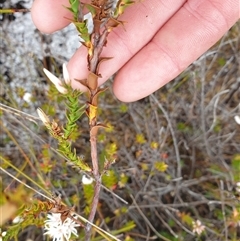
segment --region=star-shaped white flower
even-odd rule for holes
[[[78,237],[78,236],[76,228],[77,227],[81,226],[72,220],[73,219],[68,218],[63,222],[62,222],[60,213],[52,213],[47,215],[47,220],[45,221],[45,225],[44,229],[47,231],[43,234],[45,235],[49,235],[52,239],[53,237],[53,241],[69,241],[71,234],[72,234]]]
[[[197,222],[193,221],[193,233],[197,233],[199,235],[205,230],[205,226],[202,224],[200,220],[195,221]]]

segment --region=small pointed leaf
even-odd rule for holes
[[[93,97],[92,100],[92,104],[96,106],[97,106],[98,102],[98,98],[99,94],[103,93],[103,92],[109,88],[106,88],[108,87],[99,89]]]
[[[91,131],[90,129],[90,136],[97,136],[97,131],[98,133],[99,128],[109,128],[107,126],[101,123],[98,123],[96,126],[92,127]]]
[[[99,73],[100,65],[105,61],[112,59],[114,57],[100,57],[97,65],[96,72],[99,76],[100,74]]]
[[[113,18],[110,18],[107,23],[107,27],[109,32],[114,28],[118,26],[120,23],[124,28],[124,24],[127,22],[123,21],[117,20]]]
[[[73,79],[76,81],[80,83],[84,86],[88,88],[87,83],[87,79],[80,80],[78,79]]]
[[[99,76],[90,71],[88,75],[87,82],[87,87],[89,87],[89,89],[94,90],[98,87],[98,78]]]

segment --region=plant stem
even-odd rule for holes
[[[93,55],[89,62],[90,62],[90,71],[97,74],[99,73],[96,73],[97,69],[97,66],[99,62],[99,58],[102,51],[104,45],[105,45],[107,37],[109,33],[106,28],[101,35],[97,34],[94,35],[94,50]]]
[[[95,181],[94,194],[88,219],[89,223],[93,223],[97,209],[101,187],[101,177],[99,169],[98,157],[97,152],[97,132],[91,132],[92,129],[97,126],[97,115],[95,118],[91,119],[89,124],[90,128],[91,155],[93,171],[92,171]],[[88,63],[89,71],[93,73],[98,76],[100,76],[99,72],[100,56],[104,46],[106,45],[107,37],[109,32],[106,26],[101,33],[99,28],[95,28],[94,32],[92,35],[93,48],[93,52],[92,56],[88,55]],[[91,233],[92,225],[88,223],[85,229],[85,241],[89,241],[91,237]],[[90,92],[90,96],[89,103],[95,105],[93,102],[94,95],[98,92],[99,88],[98,86],[96,89],[89,88]],[[96,2],[96,6],[100,7],[100,3]],[[99,19],[96,20],[99,21]]]
[[[101,189],[101,180],[100,176],[97,181],[96,179],[96,182],[94,190],[94,195],[91,207],[90,216],[89,214],[88,221],[92,223],[93,223],[97,209],[98,204],[99,200],[99,197]],[[89,222],[86,226],[85,231],[85,241],[89,241],[91,237],[91,232],[92,226]]]
[[[93,169],[93,174],[96,181],[99,179],[99,168],[98,164],[97,147],[97,140],[96,136],[92,136],[90,137],[91,149],[91,154]]]
[[[88,219],[88,221],[92,223],[93,223],[97,209],[98,204],[99,200],[99,197],[101,189],[101,177],[99,172],[99,168],[97,150],[97,140],[96,135],[91,135],[90,139],[91,147],[91,155],[93,170],[93,175],[96,181],[94,189],[94,195],[90,211],[91,209]],[[92,225],[89,223],[86,225],[85,232],[86,235],[84,240],[89,241],[91,237],[91,233]]]
[[[91,134],[91,129],[97,125],[97,121],[95,117],[90,123],[90,135],[91,151],[91,155],[93,171],[92,171],[95,181],[96,181],[94,189],[94,195],[93,200],[91,206],[90,213],[88,219],[88,221],[92,223],[93,223],[97,209],[101,187],[101,177],[99,171],[99,167],[97,149],[97,139],[96,134]],[[97,37],[99,41],[98,40],[97,42],[95,38],[94,51],[93,58],[89,61],[89,65],[90,71],[97,74],[97,67],[99,60],[100,55],[102,51],[104,43],[105,43],[107,34],[104,34],[104,36]],[[92,225],[89,223],[86,225],[85,232],[85,241],[89,241],[91,237],[91,233]],[[98,88],[96,90],[92,90],[91,92],[90,103],[92,99],[92,98],[95,94],[97,92]]]

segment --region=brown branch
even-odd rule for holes
[[[99,9],[93,20],[94,26],[94,31],[91,36],[91,41],[93,45],[93,49],[92,53],[88,55],[88,65],[89,71],[99,77],[102,76],[98,72],[99,66],[101,62],[100,56],[102,52],[103,48],[107,42],[107,37],[109,33],[108,29],[106,25],[110,15],[105,12],[105,6],[109,2],[106,0],[101,0],[103,1],[97,0],[96,1],[92,0],[92,5],[94,5]],[[94,177],[95,181],[94,194],[88,219],[89,222],[86,226],[85,231],[85,240],[89,241],[91,237],[91,232],[92,226],[90,223],[93,223],[96,214],[97,208],[99,201],[99,197],[101,189],[101,177],[99,169],[98,157],[97,150],[97,131],[94,131],[98,124],[97,121],[97,116],[91,117],[89,125],[90,127],[90,133],[91,153],[92,165],[93,169],[92,173]],[[94,89],[89,86],[90,95],[89,100],[89,104],[91,104],[90,108],[92,106],[97,107],[97,101],[94,101],[95,96],[99,90],[98,84],[96,84],[96,89],[94,86]]]
[[[90,216],[89,214],[88,221],[92,223],[93,223],[97,209],[98,204],[99,200],[99,197],[101,189],[101,179],[99,176],[98,180],[96,180],[95,188],[94,189],[94,195],[91,207]],[[85,231],[85,241],[89,241],[91,238],[91,232],[92,226],[89,222],[86,226]]]
[[[90,126],[90,135],[91,151],[91,155],[93,171],[93,175],[96,182],[95,184],[93,202],[92,200],[91,210],[88,219],[88,221],[92,223],[93,223],[96,213],[99,200],[99,197],[101,189],[101,178],[99,170],[98,156],[97,153],[97,140],[96,133],[92,134],[91,133],[92,128],[96,126],[97,124],[97,119],[95,118],[91,121]],[[91,72],[96,74],[97,68],[99,62],[99,58],[107,38],[108,32],[105,30],[101,36],[96,38],[95,41],[93,56],[89,62],[89,67]],[[85,241],[89,241],[91,237],[91,233],[92,225],[89,223],[86,225],[85,232]],[[92,98],[98,90],[98,88],[95,90],[91,90],[91,94],[90,101]]]
[[[109,32],[108,32],[106,28],[100,36],[97,36],[99,35],[94,36],[94,48],[93,55],[89,62],[90,67],[90,71],[97,74],[99,73],[96,73],[98,62],[99,64],[99,58],[104,46],[106,43]]]
[[[96,136],[91,136],[90,142],[91,144],[91,156],[93,168],[93,174],[96,181],[99,177],[99,168],[98,163],[97,146],[97,140]]]

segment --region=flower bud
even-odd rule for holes
[[[64,62],[63,67],[63,77],[66,84],[69,85],[71,81],[70,78],[67,68],[66,64]]]
[[[67,94],[68,91],[67,90],[64,86],[63,88],[63,84],[62,81],[46,69],[44,68],[43,70],[46,75],[49,79],[55,86],[59,92],[63,94]]]
[[[39,117],[44,124],[46,126],[50,125],[50,121],[48,117],[43,111],[42,109],[38,108],[37,110],[37,114],[38,112]]]
[[[84,185],[88,185],[92,183],[93,182],[93,178],[89,177],[90,176],[83,175],[82,178],[82,182]]]

